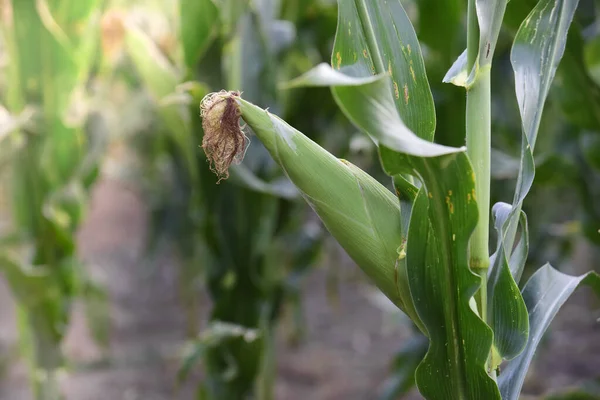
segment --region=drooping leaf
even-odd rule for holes
[[[533,153],[545,101],[557,68],[564,52],[568,30],[579,0],[541,0],[527,17],[517,32],[511,53],[511,61],[515,75],[515,85],[523,129],[521,148],[520,168],[511,213],[506,222],[507,226],[504,247],[512,250],[522,204],[532,185],[535,172]]]
[[[523,296],[529,313],[530,333],[525,349],[519,356],[509,362],[501,372],[499,378],[499,383],[503,400],[517,400],[527,373],[530,364],[538,345],[548,327],[560,308],[580,285],[590,285],[600,297],[600,276],[593,272],[588,273],[577,277],[564,274],[556,270],[547,263],[531,277],[523,289]]]
[[[391,75],[390,87],[393,88],[395,106],[406,126],[421,138],[432,141],[435,130],[435,111],[418,39],[408,17],[399,0],[379,1],[355,0],[340,0],[338,7],[338,28],[332,55],[332,66],[348,76],[362,78],[377,74],[387,73]]]

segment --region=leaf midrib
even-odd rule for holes
[[[377,43],[377,40],[371,20],[369,16],[369,12],[366,4],[366,0],[355,0],[355,4],[359,17],[367,42],[368,47],[372,57],[376,73],[377,74],[381,74],[386,72],[385,66],[381,57],[381,53]]]

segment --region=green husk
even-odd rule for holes
[[[404,250],[405,240],[402,230],[400,205],[395,195],[369,175],[346,160],[339,159],[277,117],[240,98],[236,94],[222,93],[216,96],[235,98],[243,119],[253,131],[321,219],[327,228],[349,255],[391,301],[411,317],[420,326],[420,321],[414,308],[406,277],[405,254]],[[224,118],[220,115],[211,118]]]

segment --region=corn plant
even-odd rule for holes
[[[76,256],[75,233],[83,217],[88,189],[96,177],[100,143],[86,133],[84,126],[89,110],[85,86],[95,60],[93,56],[99,42],[97,18],[100,1],[5,1],[0,2],[1,30],[7,57],[6,78],[2,99],[15,123],[2,141],[3,196],[9,208],[10,221],[4,226],[0,248],[1,269],[17,301],[18,324],[22,348],[30,365],[32,388],[36,399],[54,399],[60,397],[55,378],[57,371],[63,364],[60,346],[69,322],[70,307],[77,294],[83,294],[92,313],[101,309],[96,307],[104,295],[85,275]],[[101,311],[102,320],[94,332],[105,337],[105,311]]]
[[[497,203],[490,209],[491,97],[491,67],[507,1],[469,0],[467,20],[467,47],[443,79],[466,89],[466,147],[455,148],[434,143],[435,109],[417,37],[400,1],[339,0],[338,25],[330,66],[323,63],[286,86],[329,86],[340,109],[378,146],[381,165],[393,182],[394,194],[351,163],[337,158],[280,119],[230,91],[211,94],[202,102],[205,134],[220,144],[219,151],[208,152],[217,166],[242,155],[236,144],[244,134],[238,124],[238,116],[249,126],[345,250],[395,305],[409,316],[428,341],[428,347],[414,374],[419,391],[426,399],[517,399],[534,352],[554,315],[577,287],[586,283],[600,292],[600,277],[592,272],[579,276],[567,276],[547,264],[536,271],[519,291],[519,283],[528,252],[527,219],[521,206],[532,185],[535,171],[533,156],[544,103],[564,50],[568,30],[577,6],[577,0],[541,0],[520,25],[512,45],[511,58],[522,131],[518,177],[512,203]],[[495,251],[489,255],[490,213],[497,238]]]

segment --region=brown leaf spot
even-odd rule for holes
[[[398,86],[397,82],[393,81],[394,91],[396,99],[399,99],[400,95]]]

